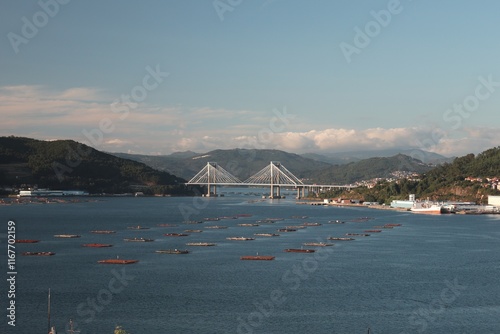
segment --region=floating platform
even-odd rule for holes
[[[24,256],[52,256],[56,254],[53,252],[24,252],[20,254]]]
[[[212,246],[216,246],[216,243],[199,242],[195,242],[191,243],[186,243],[186,245],[191,246],[206,246],[204,247]]]
[[[111,247],[114,245],[110,244],[93,243],[88,243],[90,244],[82,244],[83,247],[100,248]]]
[[[16,238],[15,243],[37,243],[41,240],[29,239],[17,239]]]
[[[157,253],[164,254],[187,254],[190,252],[187,250],[172,249],[168,249],[166,250],[158,250],[154,251]]]
[[[240,260],[263,260],[268,261],[273,260],[276,258],[273,256],[255,255],[253,256],[242,256],[241,255]]]
[[[313,253],[316,251],[313,249],[295,249],[291,248],[293,249],[285,249],[284,252],[288,252],[301,253]]]
[[[106,260],[101,260],[97,261],[98,263],[103,264],[131,264],[139,262],[139,260],[120,259],[104,259]]]

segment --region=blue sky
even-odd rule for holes
[[[449,156],[476,153],[499,144],[498,107],[500,103],[500,46],[498,42],[500,2],[496,1],[431,1],[427,0],[355,1],[234,0],[188,1],[94,1],[60,0],[20,1],[2,1],[0,16],[0,135],[30,136],[39,139],[75,139],[105,151],[159,154],[188,150],[203,152],[218,148],[275,148],[297,153],[396,148],[420,148]]]

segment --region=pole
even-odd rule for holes
[[[48,298],[48,329],[47,333],[50,333],[51,329],[50,310],[50,308],[51,300],[50,302],[51,296],[50,289],[49,287]]]

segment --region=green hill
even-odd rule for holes
[[[393,176],[393,173],[398,171],[422,173],[433,169],[430,165],[422,163],[421,161],[402,154],[399,154],[392,157],[381,157],[365,159],[357,162],[329,167],[319,172],[315,173],[314,180],[320,184],[347,184],[354,183],[361,180],[367,180],[375,178],[387,178]]]
[[[480,203],[486,203],[488,195],[499,195],[500,191],[495,189],[498,182],[494,178],[500,178],[500,146],[485,151],[477,155],[471,154],[456,158],[451,162],[436,167],[422,174],[419,181],[402,180],[395,182],[382,182],[370,189],[359,187],[349,192],[328,194],[327,196],[343,196],[362,199],[368,201],[375,201],[388,203],[393,199],[406,199],[410,193],[416,194],[417,198],[424,199],[428,198],[432,200],[473,201]],[[478,179],[474,181],[466,180],[467,176]]]
[[[112,153],[117,156],[142,162],[158,170],[164,170],[187,179],[189,179],[195,175],[209,162],[216,162],[222,167],[235,176],[242,180],[244,180],[256,173],[266,166],[272,161],[278,161],[295,175],[300,178],[306,178],[311,176],[315,172],[330,166],[330,164],[306,158],[299,155],[278,150],[260,149],[233,149],[221,150],[212,150],[206,153],[194,154],[192,151],[185,154],[177,154],[162,156],[133,155],[122,153]]]
[[[0,185],[11,187],[19,187],[23,185],[37,185],[41,188],[62,189],[60,190],[75,189],[85,190],[93,193],[116,193],[136,191],[142,191],[146,193],[179,194],[188,193],[184,185],[185,180],[165,172],[155,170],[147,165],[101,152],[83,144],[69,140],[45,141],[19,137],[0,137]]]

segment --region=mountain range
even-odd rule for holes
[[[278,150],[254,149],[230,149],[228,150],[216,150],[204,153],[186,152],[180,152],[164,156],[154,156],[119,153],[112,153],[116,156],[145,163],[155,169],[162,170],[189,180],[209,162],[215,162],[232,174],[242,180],[246,179],[268,165],[272,161],[278,161],[296,176],[302,179],[307,179],[308,183],[337,184],[353,183],[358,181],[380,177],[390,177],[392,173],[398,171],[422,173],[433,168],[433,164],[426,163],[403,154],[397,154],[391,157],[374,157],[342,164],[333,164],[328,162],[328,156],[315,156],[314,158]]]

